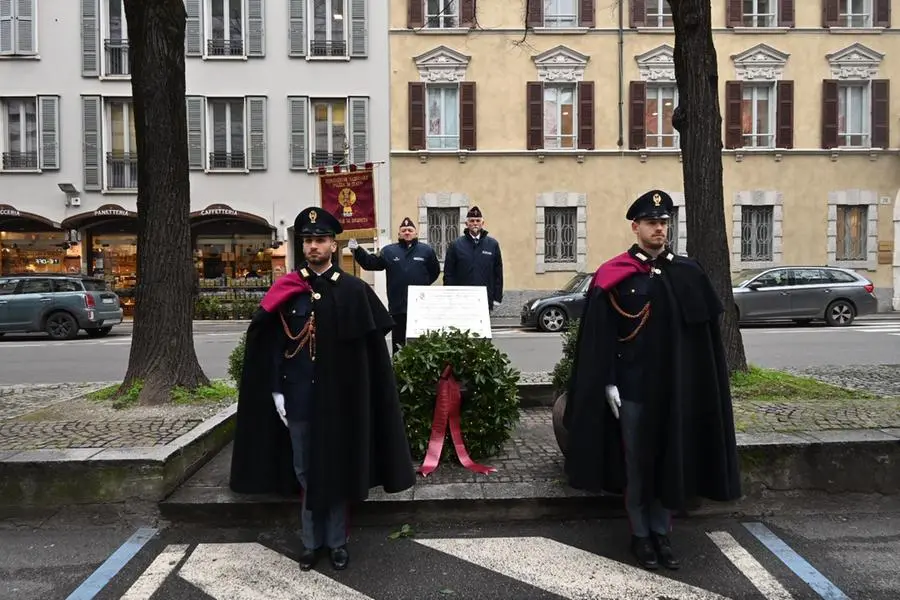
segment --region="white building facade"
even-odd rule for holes
[[[388,243],[391,233],[389,159],[389,58],[386,10],[373,10],[369,0],[186,0],[186,79],[192,227],[197,265],[201,279],[224,281],[259,277],[267,281],[293,268],[292,226],[295,215],[306,205],[319,204],[319,167],[374,164],[378,244]],[[2,274],[23,271],[84,272],[105,276],[117,289],[133,285],[136,241],[137,158],[132,107],[127,24],[122,0],[0,0],[0,240],[3,246]]]

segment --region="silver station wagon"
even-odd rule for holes
[[[808,323],[815,320],[823,320],[830,326],[848,326],[858,316],[877,313],[877,300],[872,282],[850,269],[831,267],[793,266],[741,272],[733,280],[733,292],[740,322],[791,320],[798,323]]]

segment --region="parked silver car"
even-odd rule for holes
[[[19,275],[0,276],[0,335],[12,332],[28,333],[35,332],[46,332],[52,339],[69,340],[76,337],[80,329],[84,329],[91,338],[105,337],[113,326],[122,322],[123,313],[118,296],[111,291],[104,280],[80,275],[42,274],[23,274]]]
[[[872,282],[850,269],[830,267],[804,266],[793,266],[741,272],[733,280],[733,292],[740,322],[791,320],[800,323],[806,323],[816,320],[824,320],[830,326],[848,326],[858,316],[877,313],[877,300]]]

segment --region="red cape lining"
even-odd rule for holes
[[[591,283],[591,287],[598,287],[605,291],[609,291],[613,287],[631,275],[639,273],[648,273],[650,269],[649,265],[640,261],[629,253],[625,252],[609,260],[601,265],[597,270]]]
[[[260,304],[261,308],[267,312],[272,312],[291,297],[301,293],[307,293],[312,291],[311,285],[296,272],[291,272],[277,279],[261,300]]]

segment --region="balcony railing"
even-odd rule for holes
[[[37,170],[39,167],[38,152],[22,152],[13,151],[2,153],[2,168],[6,171],[22,171]]]
[[[246,158],[244,152],[209,152],[209,170],[246,169]]]
[[[107,39],[104,44],[105,52],[105,76],[130,76],[129,47],[129,41],[120,39]]]
[[[210,39],[207,43],[207,56],[214,57],[218,56],[223,57],[240,57],[244,55],[244,47],[243,40],[239,39],[226,40],[224,39]]]
[[[135,190],[138,186],[138,164],[137,153],[108,152],[106,156],[107,176],[107,189],[112,190]]]
[[[335,41],[313,40],[310,43],[310,54],[314,57],[342,57],[347,55],[347,45],[346,41]]]
[[[343,164],[346,160],[347,156],[344,152],[327,152],[317,151],[312,153],[311,158],[311,164],[315,167],[330,167],[330,166]]]

